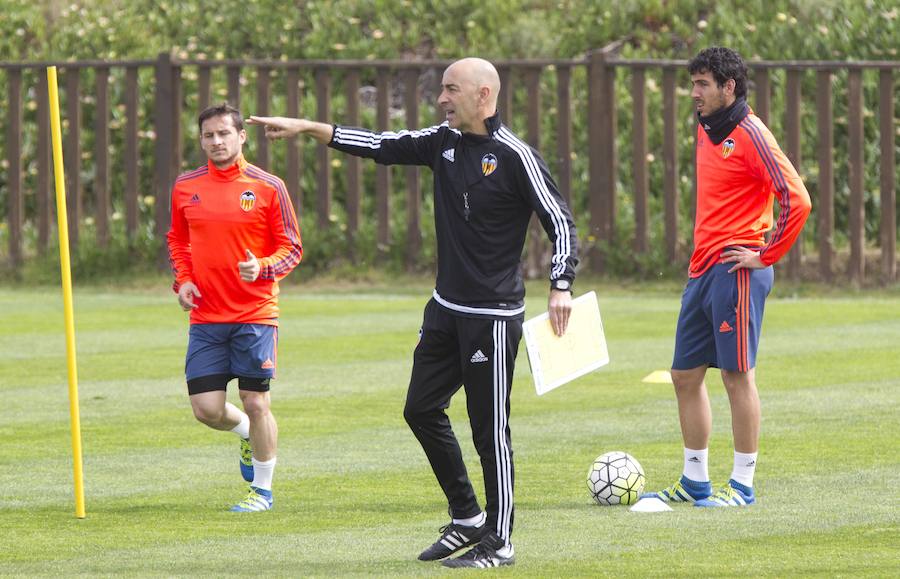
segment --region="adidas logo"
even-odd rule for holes
[[[722,333],[727,333],[733,331],[733,328],[729,325],[727,321],[723,321],[719,328],[719,332]]]
[[[755,460],[751,460],[744,466],[747,467],[755,466],[756,462]]]
[[[480,363],[488,361],[488,358],[479,348],[472,356],[470,360],[471,363]]]
[[[275,366],[271,359],[267,358],[261,365],[261,369],[273,369]]]
[[[200,195],[195,193],[191,198],[190,201],[191,204],[199,204],[200,202]]]
[[[443,157],[448,160],[452,163],[455,161],[455,149],[450,149],[444,150],[442,154]]]
[[[695,463],[699,463],[701,462],[699,458],[695,456],[694,456],[690,458],[689,457],[688,462]]]

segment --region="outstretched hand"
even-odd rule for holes
[[[265,128],[265,134],[268,139],[273,140],[292,137],[303,131],[303,120],[284,117],[273,117],[251,116],[245,121],[251,125],[263,125]]]
[[[331,140],[334,127],[330,124],[304,119],[281,117],[250,116],[247,120],[248,125],[264,125],[266,137],[271,140],[293,137],[301,133],[309,135],[322,144],[328,144]]]

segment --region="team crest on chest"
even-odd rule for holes
[[[482,157],[481,161],[482,173],[486,177],[493,173],[496,169],[498,165],[498,161],[496,156],[492,153],[488,153]]]
[[[722,148],[722,155],[723,159],[727,159],[733,151],[735,147],[735,140],[729,138],[724,141]]]
[[[241,193],[240,198],[240,206],[245,212],[249,212],[255,205],[256,197],[252,191],[248,190]]]

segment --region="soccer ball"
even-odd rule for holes
[[[613,451],[602,455],[596,458],[591,466],[587,476],[587,485],[593,498],[601,505],[612,505],[619,504],[628,505],[636,502],[645,485],[645,477],[642,467],[635,458],[625,452]]]

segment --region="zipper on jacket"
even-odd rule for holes
[[[463,196],[464,204],[464,217],[466,222],[468,222],[469,221],[470,209],[468,202],[468,192],[464,192]]]

